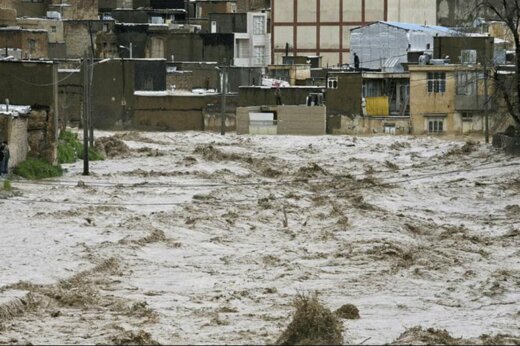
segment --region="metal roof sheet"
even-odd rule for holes
[[[434,33],[441,32],[449,34],[454,34],[458,32],[454,30],[447,27],[431,25],[423,25],[408,23],[394,22],[382,21],[379,23],[383,23],[392,26],[400,28],[406,30],[410,30],[426,32],[432,32]]]

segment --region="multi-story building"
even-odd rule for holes
[[[271,63],[270,44],[270,35],[267,30],[267,14],[260,12],[249,12],[247,15],[247,33],[235,33],[235,52],[234,65],[248,67],[265,67]]]
[[[286,54],[297,55],[321,55],[323,59],[323,65],[336,65],[350,62],[350,29],[378,21],[392,21],[432,25],[436,24],[437,0],[272,0],[272,27],[271,34],[272,60],[274,64],[282,63],[282,56]]]

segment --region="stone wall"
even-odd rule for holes
[[[29,148],[29,156],[40,158],[52,164],[57,164],[57,133],[58,129],[55,126],[55,113],[50,111],[49,109],[41,109],[37,110],[33,110],[29,118],[27,129]]]

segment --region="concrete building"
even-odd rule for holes
[[[27,59],[46,58],[49,56],[48,51],[48,33],[46,30],[38,29],[23,29],[16,27],[7,27],[5,28],[0,28],[0,47],[5,48],[11,48],[20,49],[21,51],[22,58]]]
[[[17,17],[34,17],[45,18],[49,13],[57,19],[94,20],[98,19],[98,0],[0,0],[0,8],[7,8],[16,10],[17,14]]]
[[[17,24],[16,15],[17,15],[16,10],[8,8],[1,8],[0,6],[0,27],[3,27],[14,26]]]
[[[436,26],[393,22],[382,22],[380,21],[369,25],[352,29],[351,34],[350,50],[352,53],[350,65],[354,66],[354,52],[359,56],[361,69],[381,69],[390,72],[402,72],[405,68],[400,64],[408,62],[408,53],[415,53],[421,54],[426,52],[433,56],[434,42],[434,37],[460,35],[459,33],[448,28]]]
[[[485,129],[483,124],[485,104],[484,89],[484,74],[481,66],[470,66],[447,64],[443,65],[424,65],[410,66],[410,109],[413,134],[452,135],[459,135],[474,132],[481,132]],[[494,92],[492,83],[489,83],[488,92],[490,99]],[[488,108],[494,110],[494,105],[490,102]],[[491,119],[490,125],[493,126],[493,119]]]
[[[298,105],[277,105],[277,106],[243,107],[237,108],[237,123],[236,128],[237,134],[260,134],[264,135],[268,134],[277,135],[325,135],[326,131],[326,107],[321,105],[316,106]]]
[[[504,41],[496,39],[492,37],[484,36],[475,36],[456,37],[434,37],[434,52],[433,57],[437,59],[442,59],[449,55],[450,63],[455,64],[479,64],[484,65],[486,62],[488,65],[497,64],[506,64],[506,51]]]
[[[253,11],[266,10],[270,8],[270,0],[237,0],[237,12],[242,13],[250,12]]]
[[[194,18],[208,18],[210,13],[233,13],[237,12],[237,4],[236,0],[191,0],[190,3],[193,7],[192,11]]]
[[[331,134],[368,134],[375,133],[398,134],[408,134],[410,131],[409,86],[410,88],[409,73],[362,72],[329,72],[327,78],[327,85],[326,100],[328,112],[327,127],[327,132]]]
[[[378,21],[396,21],[432,25],[436,25],[436,0],[272,0],[272,61],[276,64],[281,64],[288,45],[288,53],[292,55],[322,55],[324,66],[340,65],[350,62],[350,30],[355,27],[362,26]]]
[[[271,59],[270,46],[271,36],[268,32],[267,26],[268,24],[268,17],[266,13],[258,12],[249,12],[247,15],[247,31],[244,33],[235,33],[235,39],[234,66],[252,67],[265,67],[271,63]]]

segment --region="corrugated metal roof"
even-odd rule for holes
[[[379,23],[382,23],[399,28],[410,31],[410,30],[426,32],[435,33],[433,34],[440,32],[448,34],[454,34],[458,32],[454,30],[446,27],[441,26],[429,25],[423,25],[407,23],[382,21]]]

